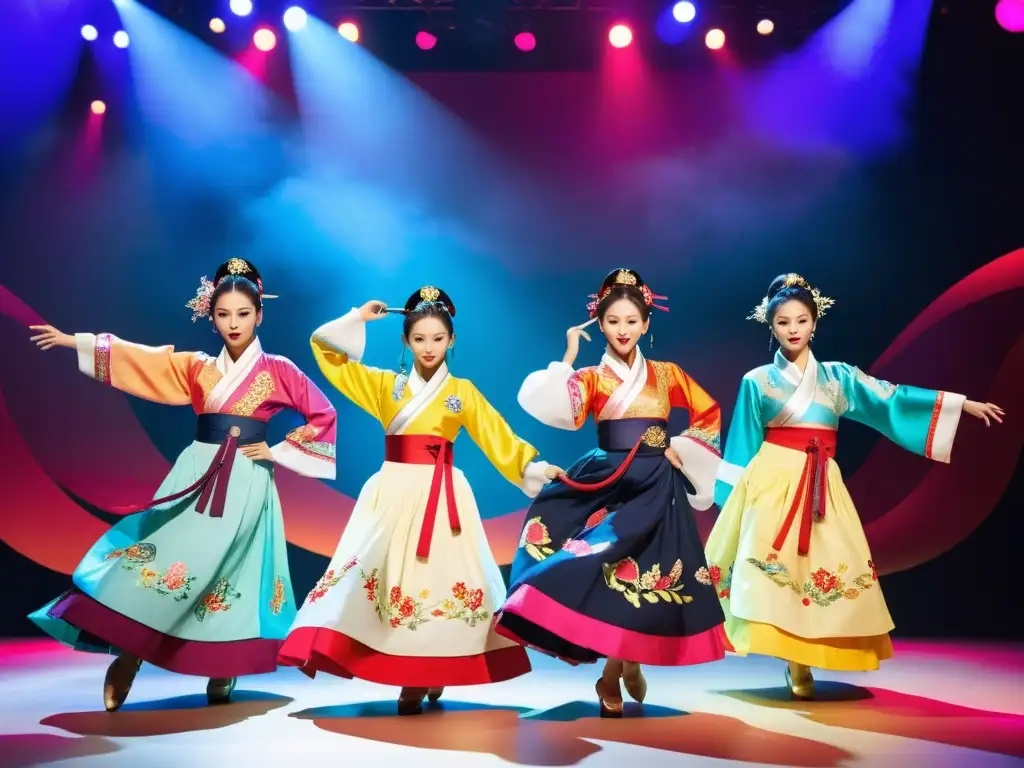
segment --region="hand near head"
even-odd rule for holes
[[[965,400],[962,408],[964,412],[976,418],[983,420],[987,427],[992,425],[990,419],[1002,424],[1002,417],[1006,415],[1002,408],[991,403],[983,403],[975,401]]]
[[[365,322],[382,319],[387,315],[384,311],[387,305],[379,300],[372,300],[365,303],[359,310],[360,318]]]
[[[572,366],[579,352],[579,339],[582,337],[589,342],[591,339],[589,335],[583,328],[591,322],[569,328],[566,333],[566,350],[563,356],[563,362]]]
[[[30,330],[40,332],[30,338],[41,350],[45,351],[55,347],[76,348],[76,342],[74,336],[68,335],[49,325],[37,325],[35,326],[30,326]]]

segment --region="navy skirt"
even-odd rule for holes
[[[508,598],[497,615],[497,633],[573,664],[592,663],[604,657],[655,665],[681,666],[723,659],[727,644],[723,630],[724,616],[709,574],[695,520],[687,499],[687,481],[665,458],[667,422],[649,419],[623,419],[598,423],[599,448],[586,454],[565,472],[571,481],[600,487],[583,491],[559,480],[547,485],[530,507],[512,566]]]

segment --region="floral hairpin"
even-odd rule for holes
[[[784,287],[797,286],[803,288],[809,292],[815,304],[817,312],[817,319],[821,318],[835,304],[835,300],[821,294],[817,288],[813,288],[804,278],[792,272],[784,280]],[[768,324],[767,311],[770,300],[766,295],[746,319],[755,321],[764,324]]]
[[[613,283],[609,285],[598,294],[590,294],[588,298],[593,300],[586,305],[591,319],[598,316],[597,308],[599,303],[609,295],[614,285],[619,284],[637,286],[637,279],[635,275],[624,269],[619,271]],[[658,301],[667,301],[669,297],[653,293],[646,284],[640,284],[639,289],[646,305],[654,309],[667,312],[670,308],[654,303]]]
[[[206,276],[203,276],[194,298],[190,300],[186,303],[186,307],[192,310],[193,314],[191,320],[193,322],[202,317],[210,317],[210,302],[215,286]]]

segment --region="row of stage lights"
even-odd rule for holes
[[[286,29],[292,32],[298,32],[306,26],[308,19],[306,11],[300,7],[292,6],[283,13],[282,21]],[[626,24],[618,23],[609,28],[608,37],[610,45],[616,48],[626,48],[632,43],[633,35],[631,28]],[[253,44],[260,51],[269,52],[276,47],[277,37],[273,30],[264,25],[253,32]],[[681,24],[689,24],[695,20],[697,13],[696,6],[690,2],[676,2],[672,9],[673,20]],[[705,46],[715,51],[724,47],[726,40],[725,31],[714,27],[705,33]],[[534,50],[537,44],[536,37],[530,32],[520,32],[513,37],[514,46],[525,53]],[[339,35],[355,44],[360,38],[359,28],[353,21],[343,21],[337,27]],[[437,37],[429,32],[422,30],[415,35],[415,43],[421,50],[432,50],[438,42]],[[252,13],[253,5],[252,0],[231,0],[229,7],[235,15],[243,17]],[[762,36],[770,35],[776,27],[772,20],[766,18],[758,21],[757,30]],[[209,29],[219,35],[227,30],[227,25],[223,19],[216,17],[210,20]],[[113,36],[114,45],[120,48],[127,48],[129,44],[128,34],[119,29]],[[93,25],[85,25],[81,31],[84,40],[91,41],[98,39],[98,31]]]

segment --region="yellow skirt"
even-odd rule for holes
[[[825,518],[812,524],[808,555],[798,555],[799,515],[778,552],[772,547],[794,500],[807,456],[804,452],[765,443],[742,475],[719,516],[706,546],[706,554],[725,614],[727,636],[738,654],[756,653],[818,668],[841,671],[877,670],[880,661],[893,657],[889,633],[894,626],[884,600],[862,525],[835,461],[827,461],[827,502]]]

